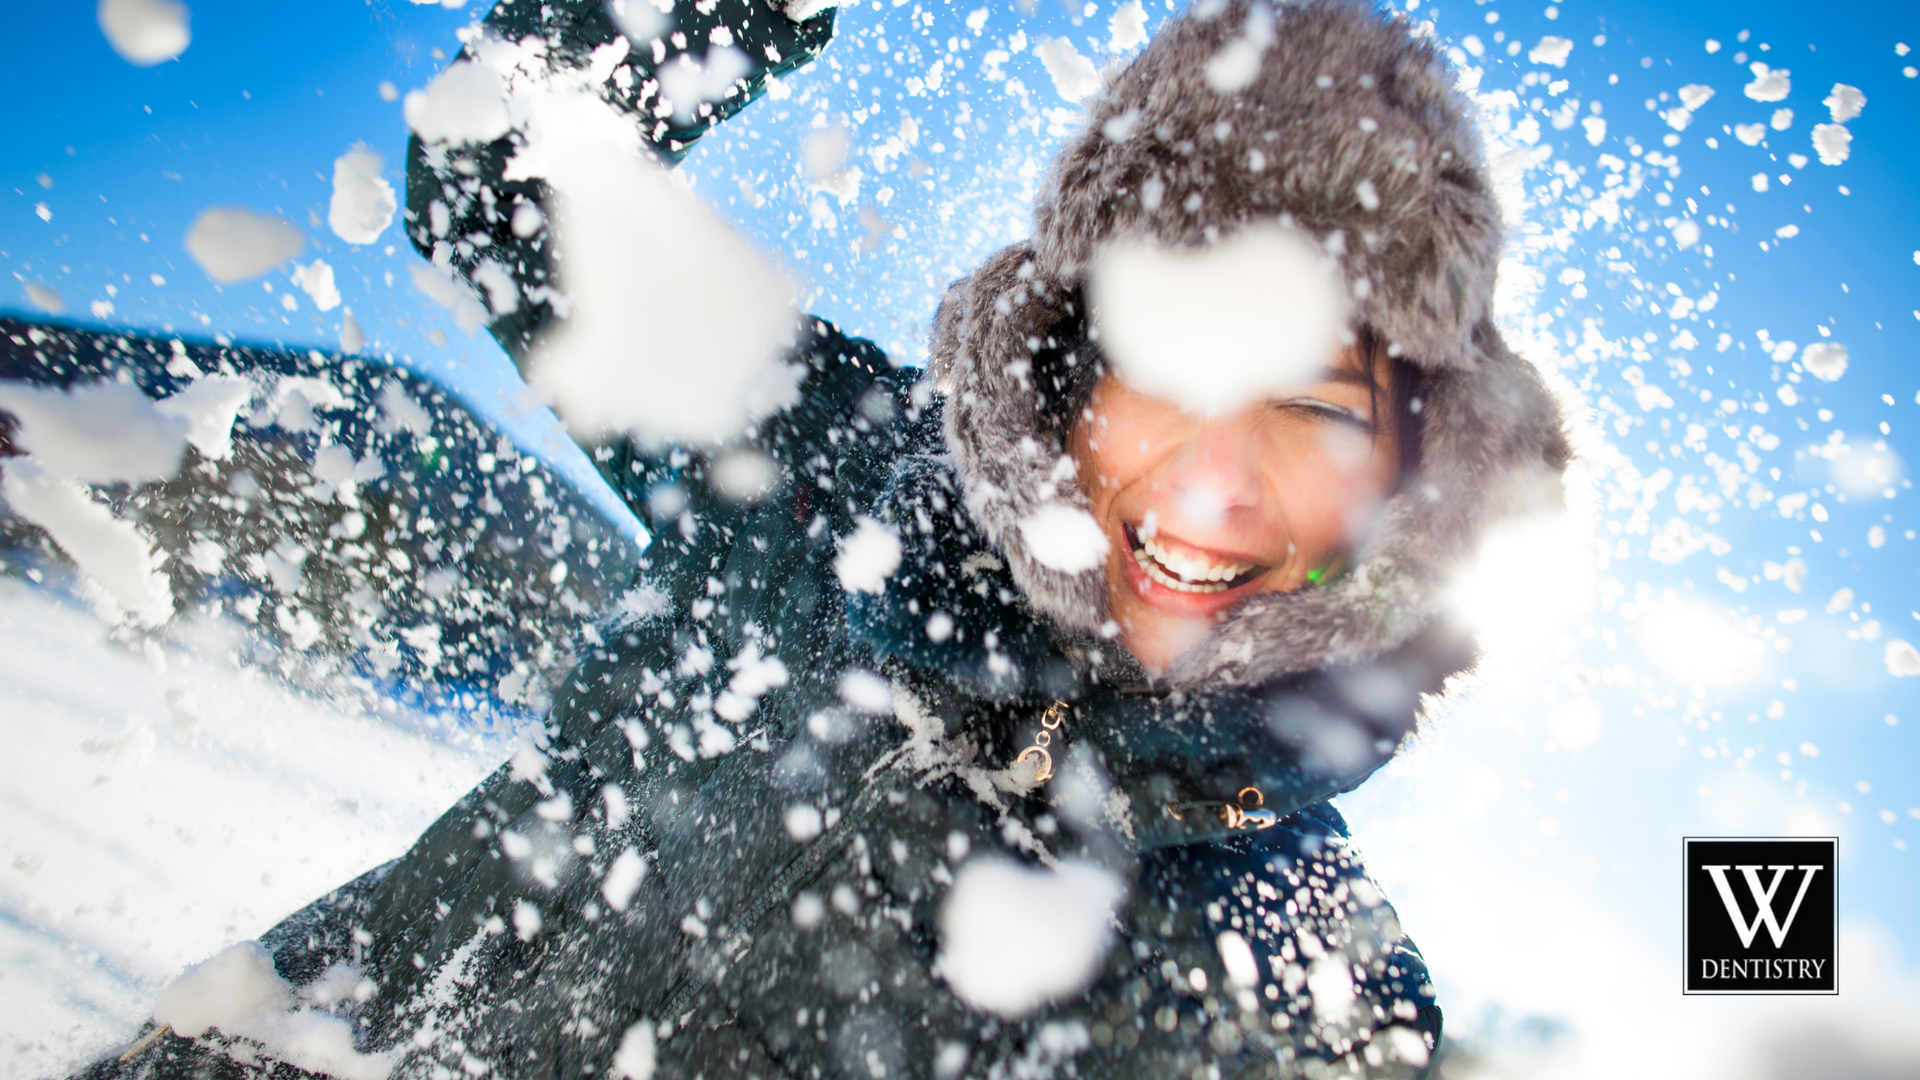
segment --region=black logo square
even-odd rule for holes
[[[1837,838],[1685,838],[1683,900],[1685,973],[1684,994],[1836,994],[1837,903],[1836,894]]]

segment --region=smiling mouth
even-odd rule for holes
[[[1142,537],[1133,526],[1125,526],[1124,530],[1136,563],[1151,580],[1174,591],[1198,594],[1222,593],[1248,583],[1268,571],[1271,567],[1239,562],[1225,562],[1201,556],[1179,554],[1166,549],[1151,539]]]

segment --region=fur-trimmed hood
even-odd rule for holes
[[[1088,507],[1063,446],[1067,426],[1085,399],[1098,353],[1086,338],[1085,286],[1090,265],[1106,244],[1137,239],[1183,249],[1205,246],[1255,222],[1280,222],[1312,238],[1339,261],[1356,318],[1426,374],[1420,401],[1423,433],[1418,473],[1391,498],[1354,554],[1352,569],[1326,586],[1254,597],[1236,609],[1170,673],[1174,686],[1262,683],[1281,676],[1375,657],[1406,642],[1436,617],[1448,585],[1476,554],[1487,528],[1505,517],[1558,504],[1569,448],[1560,411],[1537,370],[1511,352],[1491,320],[1490,301],[1504,230],[1469,107],[1434,44],[1362,0],[1320,0],[1274,5],[1267,0],[1207,0],[1166,25],[1096,105],[1083,132],[1062,151],[1036,207],[1033,239],[1005,248],[949,289],[935,321],[930,375],[947,397],[945,434],[963,477],[970,512],[1007,556],[1016,581],[1038,613],[1071,633],[1099,634],[1110,620],[1102,571],[1068,574],[1037,561],[1021,537],[1021,524],[1048,504]]]

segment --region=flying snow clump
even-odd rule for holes
[[[1035,50],[1052,79],[1055,89],[1063,99],[1077,103],[1092,97],[1101,90],[1102,84],[1099,72],[1091,60],[1079,53],[1073,43],[1065,38],[1051,38],[1040,44]]]
[[[1117,54],[1132,49],[1144,43],[1147,36],[1145,31],[1146,15],[1141,0],[1129,0],[1116,8],[1109,20],[1109,50]]]
[[[1110,546],[1101,526],[1085,510],[1059,503],[1049,503],[1025,518],[1019,525],[1022,538],[1033,557],[1044,566],[1066,573],[1079,573],[1103,566]]]
[[[27,282],[24,286],[24,290],[30,302],[42,311],[49,314],[60,314],[66,310],[66,303],[61,294],[52,288],[39,283]]]
[[[1114,244],[1095,260],[1091,285],[1094,319],[1104,346],[1132,385],[1203,415],[1232,411],[1253,400],[1314,383],[1335,358],[1346,326],[1349,299],[1330,258],[1298,231],[1261,224],[1208,247],[1172,250],[1133,243]]]
[[[900,540],[892,529],[874,518],[862,516],[854,532],[841,541],[840,550],[834,561],[834,571],[846,591],[878,594],[884,591],[886,580],[900,565],[902,554]]]
[[[127,61],[138,66],[152,66],[175,58],[187,48],[191,39],[188,6],[173,0],[101,0],[97,10],[98,23],[112,48]]]
[[[393,188],[381,175],[385,163],[380,155],[361,145],[335,159],[328,223],[333,232],[344,241],[357,245],[372,244],[391,222],[397,208],[397,199]]]
[[[1783,69],[1770,69],[1764,62],[1756,61],[1749,66],[1755,79],[1744,87],[1744,94],[1752,100],[1762,102],[1777,102],[1785,99],[1790,91],[1790,71]]]
[[[1801,356],[1801,362],[1808,372],[1823,381],[1832,382],[1842,377],[1847,369],[1849,360],[1849,352],[1844,345],[1828,342],[1819,342],[1806,347]]]
[[[1712,87],[1701,84],[1689,84],[1679,88],[1678,95],[1683,106],[1689,110],[1696,111],[1709,101],[1716,94]]]
[[[152,543],[130,522],[115,517],[107,507],[95,501],[85,489],[57,475],[30,457],[9,458],[0,477],[0,491],[15,514],[44,530],[88,578],[90,598],[104,619],[115,622],[123,614],[148,627],[160,625],[173,615],[173,599]]]
[[[1842,123],[1817,124],[1812,131],[1812,141],[1821,162],[1827,165],[1838,165],[1846,161],[1850,154],[1851,133]]]
[[[490,142],[506,134],[510,124],[502,80],[492,68],[470,61],[460,61],[451,65],[432,80],[426,88],[407,93],[403,106],[405,118],[411,129],[425,141],[457,144]]]
[[[1734,134],[1739,141],[1748,146],[1757,146],[1766,136],[1766,125],[1759,123],[1736,125],[1734,129]]]
[[[0,382],[0,406],[18,419],[17,445],[54,474],[87,483],[141,483],[169,478],[178,470],[191,422],[162,410],[135,385],[103,381],[60,390],[16,382]],[[233,413],[226,414],[230,426]]]
[[[154,1020],[186,1038],[198,1038],[212,1031],[257,1042],[271,1055],[299,1068],[345,1080],[386,1080],[395,1062],[392,1053],[364,1055],[354,1050],[352,1025],[347,1020],[309,1008],[294,1009],[293,986],[276,973],[271,956],[257,942],[247,941],[232,946],[188,970],[164,991],[154,1010]]]
[[[1574,45],[1571,39],[1549,35],[1543,37],[1539,42],[1528,54],[1528,59],[1534,63],[1563,69]]]
[[[1903,640],[1894,639],[1888,642],[1885,648],[1884,659],[1888,672],[1895,677],[1911,677],[1920,676],[1920,649]]]
[[[430,264],[417,262],[409,265],[410,276],[416,289],[451,313],[457,326],[470,334],[487,324],[490,318],[487,307],[473,293],[469,287]]]
[[[675,121],[684,124],[691,120],[702,103],[718,101],[726,97],[736,82],[752,71],[752,62],[742,50],[730,45],[710,47],[703,60],[684,52],[656,69],[662,102],[670,106]]]
[[[279,218],[238,207],[216,207],[204,211],[191,226],[184,241],[187,251],[212,279],[222,285],[256,277],[298,254],[304,246],[305,236],[297,227]]]
[[[1110,946],[1112,915],[1125,889],[1110,872],[1085,862],[1065,861],[1057,869],[1029,868],[997,859],[975,859],[961,868],[941,913],[939,971],[960,998],[976,1008],[1014,1019],[1081,989],[1092,979]]]
[[[590,93],[551,93],[529,101],[528,142],[508,165],[506,179],[545,177],[553,190],[551,227],[565,312],[531,357],[529,379],[579,435],[622,431],[649,441],[718,442],[797,400],[801,368],[783,362],[797,324],[794,283],[644,154],[630,120]]]
[[[651,1022],[643,1019],[631,1025],[625,1030],[611,1065],[612,1072],[625,1080],[652,1080],[656,1069],[656,1051],[654,1027]]]
[[[291,276],[292,282],[309,296],[319,311],[325,312],[341,305],[341,297],[336,285],[332,267],[323,260],[317,259],[310,264],[304,265],[297,264]]]
[[[1223,94],[1235,93],[1250,85],[1258,74],[1262,56],[1273,40],[1273,15],[1266,5],[1254,5],[1250,8],[1244,35],[1228,43],[1207,64],[1204,71],[1205,81],[1216,91]]]
[[[1843,124],[1859,116],[1867,102],[1867,98],[1861,90],[1848,84],[1836,83],[1823,103],[1829,108],[1832,121],[1838,124]]]

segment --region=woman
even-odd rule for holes
[[[359,986],[339,999],[365,1057],[340,1067],[203,1024],[96,1067],[99,1075],[293,1074],[292,1067],[416,1076],[1406,1076],[1429,1072],[1442,1026],[1424,964],[1362,866],[1328,797],[1361,783],[1406,741],[1426,695],[1471,664],[1471,642],[1443,617],[1441,595],[1492,521],[1557,500],[1567,450],[1556,405],[1490,322],[1488,304],[1501,233],[1480,150],[1444,62],[1403,24],[1354,0],[1234,0],[1177,17],[1115,82],[1057,163],[1028,240],[1000,252],[946,294],[926,382],[813,320],[795,354],[809,366],[800,404],[759,424],[749,443],[779,466],[781,482],[766,499],[741,503],[709,487],[710,458],[687,449],[600,448],[607,477],[659,526],[642,575],[660,614],[612,626],[558,695],[542,737],[446,814],[409,852],[295,916],[261,940],[279,975],[297,986]],[[1141,390],[1110,305],[1089,307],[1108,254],[1128,244],[1199,253],[1267,228],[1331,256],[1350,333],[1252,399],[1207,412]],[[474,156],[418,146],[409,192],[423,252],[479,230],[542,281],[539,237],[516,237],[494,203],[544,192],[498,180],[506,139]],[[796,24],[770,8],[675,11],[693,51],[722,23],[751,56],[801,64],[831,35],[831,11]],[[548,34],[560,56],[583,57],[616,33],[600,5],[516,1],[488,16],[497,35]],[[494,330],[520,359],[550,313],[532,298]],[[671,158],[704,128],[648,127]],[[757,70],[712,119],[738,108],[765,79]],[[473,248],[441,254],[470,269]]]

